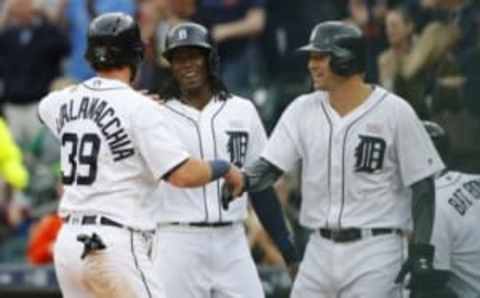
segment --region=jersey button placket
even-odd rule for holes
[[[331,165],[331,204],[330,211],[328,215],[329,228],[340,228],[337,226],[341,203],[342,187],[342,167],[341,163],[342,151],[342,137],[341,133],[337,129],[335,131],[332,144]]]

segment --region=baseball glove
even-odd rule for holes
[[[449,278],[450,272],[445,270],[440,270],[432,269],[430,270],[416,273],[412,275],[409,286],[410,290],[410,298],[433,298],[431,297],[440,298],[459,298],[456,294],[447,287],[447,283]]]

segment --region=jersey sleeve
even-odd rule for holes
[[[442,200],[445,200],[447,198],[437,198],[437,200],[434,225],[431,238],[431,244],[435,247],[434,266],[439,269],[450,270],[451,266],[451,261],[450,261],[453,243],[455,236],[454,226],[449,221],[450,218],[448,213],[442,205]]]
[[[141,155],[144,159],[154,178],[158,180],[177,166],[190,157],[182,144],[170,129],[166,118],[159,105],[153,102],[151,103],[142,103],[133,114],[132,124],[133,134],[138,146]]]
[[[400,174],[404,186],[407,187],[425,178],[430,176],[443,169],[444,165],[423,125],[411,107],[406,102],[400,102],[400,109],[396,111],[397,120],[397,127],[395,135],[396,150],[398,158]]]
[[[251,103],[250,105],[250,111],[251,115],[250,120],[250,132],[249,130],[250,138],[250,144],[248,147],[246,158],[246,165],[252,164],[254,162],[258,159],[264,148],[267,141],[267,137],[264,126],[256,109]]]
[[[296,106],[296,102],[293,102],[282,115],[271,135],[261,156],[268,161],[285,172],[292,170],[295,166],[301,157],[300,152],[300,132],[297,126],[301,119],[297,114],[298,106]]]

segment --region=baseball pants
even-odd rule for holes
[[[164,285],[167,297],[198,298],[263,298],[264,294],[258,273],[250,253],[243,225],[237,224],[226,227],[197,227],[175,226],[160,226],[157,230],[157,234],[154,263],[158,278]]]
[[[124,298],[165,298],[163,288],[153,274],[153,264],[149,255],[153,235],[149,240],[146,234],[121,228],[102,225],[85,225],[65,223],[59,233],[54,249],[55,272],[64,298],[103,298],[107,297]],[[76,239],[79,234],[91,235],[97,233],[106,245],[107,249],[94,251],[81,260],[81,256],[83,249],[83,244]]]
[[[398,234],[378,235],[351,242],[337,243],[320,236],[318,232],[313,232],[306,249],[304,258],[300,266],[298,274],[293,286],[291,298],[402,298],[402,286],[394,283],[395,278],[401,267],[404,257],[404,239]]]

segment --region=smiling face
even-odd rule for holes
[[[309,69],[314,88],[316,90],[330,91],[334,89],[344,78],[333,73],[330,66],[330,57],[328,53],[311,52],[309,57],[308,68]]]
[[[183,93],[188,94],[197,94],[201,92],[206,88],[210,88],[208,80],[208,65],[206,57],[206,50],[194,47],[180,47],[182,48],[175,49],[172,54],[170,59],[172,72],[174,77]]]

